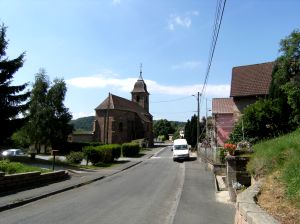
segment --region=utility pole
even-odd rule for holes
[[[208,131],[207,118],[208,117],[207,112],[208,112],[207,107],[207,97],[206,100],[206,121],[205,125],[206,137],[207,140],[208,136]]]
[[[199,135],[200,129],[199,131],[200,117],[200,104],[199,102],[200,98],[200,94],[198,91],[197,96],[197,151],[198,149],[199,139]]]

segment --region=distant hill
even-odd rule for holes
[[[75,131],[81,131],[92,132],[93,130],[93,125],[95,118],[95,116],[90,116],[86,117],[83,117],[73,120],[72,119],[70,123],[73,124]]]

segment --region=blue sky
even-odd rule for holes
[[[196,97],[191,96],[202,90],[207,65],[216,5],[216,0],[76,0],[0,0],[0,21],[8,26],[7,35],[9,42],[7,54],[11,59],[26,51],[26,60],[24,66],[14,76],[14,84],[34,81],[34,75],[43,67],[52,81],[55,77],[64,78],[68,87],[65,103],[75,118],[94,114],[94,109],[107,97],[108,92],[129,99],[131,90],[139,75],[139,65],[143,62],[143,77],[150,93],[150,111],[155,119],[186,121],[195,113],[197,105]],[[201,116],[205,115],[206,108],[205,103],[207,98],[209,110],[211,106],[211,97],[229,97],[232,68],[236,66],[266,62],[274,60],[279,56],[279,41],[290,34],[292,30],[300,28],[300,0],[227,0],[223,20],[205,95],[201,99]]]

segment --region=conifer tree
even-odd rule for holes
[[[12,134],[14,132],[23,125],[24,120],[18,116],[27,109],[28,105],[26,101],[31,93],[23,91],[27,88],[27,83],[20,85],[12,85],[13,77],[16,72],[23,66],[24,61],[25,53],[20,54],[17,58],[13,59],[9,59],[6,55],[6,51],[8,43],[6,39],[6,30],[7,28],[3,23],[0,27],[0,145],[3,145],[6,141]]]

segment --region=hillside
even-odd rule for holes
[[[255,152],[247,166],[248,171],[254,176],[258,178],[265,178],[265,181],[263,185],[262,190],[258,198],[258,204],[283,223],[287,224],[296,223],[300,220],[300,168],[299,164],[300,160],[300,129],[299,129],[291,133],[269,140],[254,145],[254,150]]]
[[[85,131],[89,132],[93,131],[93,123],[95,119],[95,116],[90,116],[86,117],[82,117],[75,120],[73,120],[69,123],[73,124],[75,132],[76,131]]]

